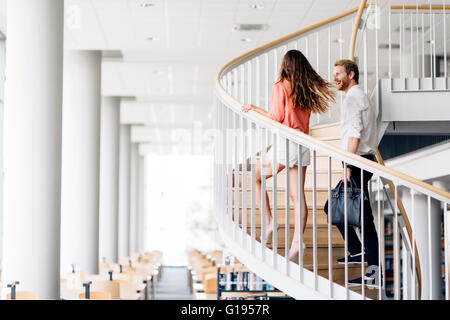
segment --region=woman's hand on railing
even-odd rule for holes
[[[247,112],[255,109],[255,106],[251,104],[246,104],[242,106],[242,110],[244,113],[248,113]]]

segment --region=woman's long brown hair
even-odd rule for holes
[[[325,113],[329,108],[329,103],[335,103],[334,93],[332,84],[326,81],[316,72],[307,59],[299,50],[289,50],[283,57],[279,79],[281,82],[285,79],[290,82],[292,92],[290,97],[291,97],[294,107],[301,106],[301,107],[314,113]]]

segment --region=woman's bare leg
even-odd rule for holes
[[[295,214],[295,218],[294,233],[291,248],[294,251],[296,251],[298,247],[299,237],[299,231],[300,227],[299,225],[300,205],[298,179],[298,167],[294,167],[289,169],[290,191],[290,198],[294,205]],[[302,179],[303,193],[302,197],[303,199],[302,204],[303,208],[302,209],[303,213],[302,220],[302,234],[304,233],[306,226],[308,215],[308,211],[306,201],[305,191],[304,186],[307,166],[302,166]]]
[[[255,179],[255,183],[256,201],[262,215],[262,208],[261,204],[262,202],[261,197],[261,193],[262,187],[261,189],[262,174],[261,161],[257,160],[256,166]],[[272,214],[270,206],[268,194],[266,189],[265,195],[266,201],[266,230],[269,230],[272,226]],[[273,167],[271,159],[267,159],[266,164],[264,169],[265,171],[265,179],[272,177],[273,173]],[[284,165],[278,164],[277,174],[284,169]],[[248,183],[251,185],[251,179]]]

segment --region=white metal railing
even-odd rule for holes
[[[327,167],[328,197],[332,188],[332,161],[336,160],[344,162],[344,174],[346,165],[352,165],[361,169],[361,173],[368,172],[373,174],[371,188],[376,197],[373,207],[379,242],[379,263],[373,271],[377,273],[377,282],[382,284],[377,291],[377,299],[385,298],[387,272],[384,260],[384,248],[387,238],[384,231],[385,203],[382,199],[384,180],[392,181],[394,185],[392,215],[393,219],[394,293],[395,299],[426,297],[436,298],[436,282],[434,278],[423,279],[421,287],[417,281],[415,255],[410,253],[416,251],[417,234],[420,233],[428,249],[436,249],[433,236],[437,231],[444,236],[446,264],[443,277],[446,289],[445,298],[449,299],[448,280],[448,225],[444,219],[444,233],[434,227],[436,218],[441,214],[446,219],[450,201],[448,193],[427,184],[318,140],[250,111],[247,115],[240,110],[243,103],[251,103],[268,108],[271,85],[276,81],[281,58],[288,49],[300,49],[324,79],[332,80],[332,67],[334,61],[345,57],[346,44],[350,45],[350,36],[358,13],[355,9],[245,54],[226,65],[219,74],[216,89],[215,114],[215,126],[218,131],[215,150],[215,211],[221,232],[228,245],[247,266],[277,287],[296,298],[319,298],[358,299],[367,297],[364,285],[358,293],[349,288],[349,265],[346,257],[344,269],[344,283],[340,285],[333,281],[334,274],[341,271],[335,268],[331,257],[333,248],[330,222],[328,222],[328,272],[319,274],[317,238],[317,160],[319,155],[326,158]],[[285,228],[285,252],[283,257],[279,252],[277,241],[278,226],[277,217],[277,190],[285,190],[284,206],[285,226],[290,223],[289,168],[286,168],[285,181],[282,186],[278,185],[276,172],[272,172],[272,202],[274,229],[272,237],[273,249],[266,247],[265,231],[266,207],[265,201],[261,201],[261,240],[256,238],[257,217],[256,192],[256,172],[259,158],[263,164],[269,146],[278,151],[280,142],[286,144],[286,159],[290,152],[297,152],[299,156],[304,148],[310,149],[312,156],[311,164],[313,239],[313,265],[307,269],[303,264],[303,252],[301,244],[298,261],[289,261],[288,249],[290,244],[289,228]],[[410,218],[415,241],[408,242],[411,236],[401,227],[403,218],[399,218],[398,207],[400,192],[411,195],[410,208]],[[380,71],[376,72],[376,80],[371,87],[368,70],[375,64],[368,58],[368,48],[363,44],[364,59],[362,71],[364,87],[367,93],[376,91]],[[327,115],[314,117],[317,123],[337,121],[339,101]],[[424,259],[422,254],[423,271],[437,272],[436,259],[430,254]],[[298,194],[296,198],[300,203],[304,196],[301,172],[298,176]],[[358,43],[361,43],[361,31],[364,44],[370,31],[365,26],[358,32]],[[262,170],[261,199],[265,199],[267,188],[264,171]],[[427,204],[425,212],[415,206],[424,196]],[[297,222],[301,231],[303,213],[300,208]],[[300,231],[298,242],[303,244],[303,236]],[[293,150],[287,147],[291,142],[297,147]],[[361,276],[367,273],[362,263]],[[424,283],[428,283],[427,292],[423,292]],[[247,209],[250,209],[250,221],[247,220]],[[427,227],[420,220],[424,219],[429,222]],[[401,285],[409,290],[403,294]],[[369,4],[368,8],[378,5],[374,2]],[[345,238],[345,253],[349,246]],[[364,240],[364,226],[360,234]],[[247,188],[251,190],[248,200]],[[349,228],[345,225],[346,235]],[[377,62],[375,68],[380,68]]]

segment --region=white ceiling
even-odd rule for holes
[[[94,50],[121,50],[124,61],[104,61],[103,66],[103,74],[102,95],[134,96],[139,99],[154,98],[158,101],[176,102],[191,95],[197,99],[212,101],[212,91],[215,77],[221,66],[238,55],[292,32],[359,5],[360,0],[173,0],[65,0],[66,13],[65,46],[69,49]],[[233,32],[233,24],[268,24],[268,29],[264,31],[242,32]],[[262,9],[252,9],[250,5],[260,4]],[[242,42],[241,38],[250,38],[251,42]],[[154,4],[149,7],[142,7],[143,3]],[[152,41],[147,40],[150,36],[156,39]]]

